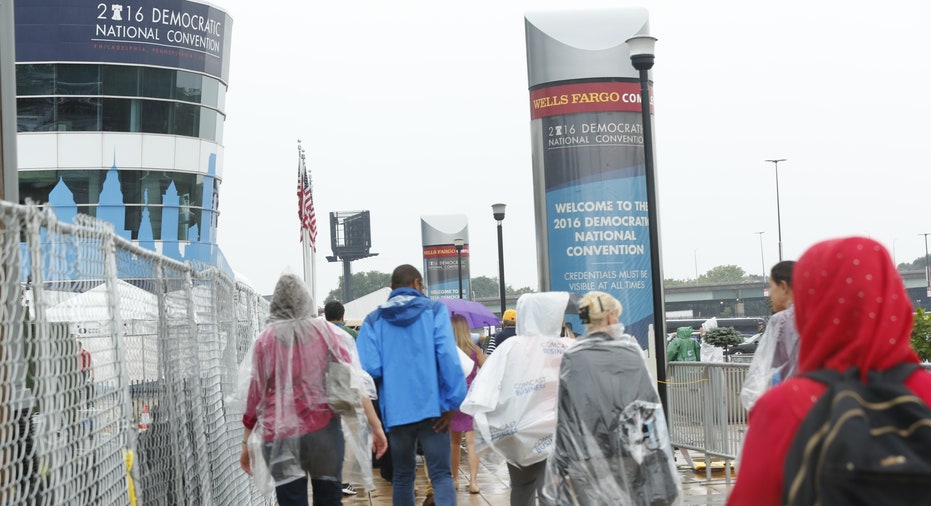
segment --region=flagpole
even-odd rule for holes
[[[302,229],[301,233],[302,241],[303,272],[304,276],[304,280],[314,300],[314,304],[316,304],[315,283],[315,270],[314,266],[315,262],[315,255],[311,247],[309,246],[310,242],[309,233],[307,229]],[[316,313],[316,306],[314,310]]]
[[[305,152],[298,139],[299,167],[299,183],[300,187],[299,196],[299,214],[301,225],[302,261],[303,259],[304,280],[311,294],[314,305],[314,316],[316,316],[317,309],[316,282],[315,237],[311,237],[311,232],[307,226],[308,222],[312,222],[312,227],[316,226],[313,210],[312,184],[307,173]],[[309,212],[311,217],[304,215]]]

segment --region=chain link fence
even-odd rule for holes
[[[225,401],[235,388],[238,365],[251,341],[264,325],[269,304],[249,287],[235,282],[214,268],[186,265],[137,246],[114,233],[110,225],[80,214],[73,225],[61,223],[41,207],[0,202],[0,493],[0,505],[47,505],[130,504],[133,497],[139,505],[221,505],[270,504],[239,468],[242,414]]]

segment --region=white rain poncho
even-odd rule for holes
[[[341,481],[348,479],[374,489],[371,470],[372,435],[360,402],[355,415],[339,417],[330,408],[327,397],[326,378],[327,366],[330,360],[353,364],[351,385],[363,395],[374,397],[374,385],[359,365],[358,355],[351,337],[324,319],[313,317],[313,302],[305,284],[297,276],[286,274],[279,279],[270,305],[269,325],[254,342],[249,384],[243,423],[248,427],[254,424],[249,440],[250,458],[255,481],[260,490],[270,494],[274,487],[308,476],[304,468],[312,461],[316,472],[310,479]],[[339,433],[343,433],[344,449],[348,465],[344,470]],[[306,435],[315,433],[320,438],[317,444]],[[332,433],[334,420],[340,423]]]
[[[623,333],[623,325],[617,324],[602,328],[581,338],[563,357],[560,374],[558,414],[554,448],[547,462],[546,478],[541,505],[660,505],[675,504],[680,494],[680,481],[676,471],[665,418],[657,391],[644,362],[642,351],[634,338]]]
[[[548,292],[522,295],[518,300],[516,335],[506,340],[489,356],[473,381],[467,396],[459,410],[473,416],[476,451],[493,450],[514,466],[525,467],[546,459],[552,449],[553,435],[556,424],[556,402],[559,368],[562,357],[573,341],[559,336],[569,297],[568,292]]]
[[[795,309],[793,305],[775,314],[771,317],[757,348],[754,353],[740,393],[740,399],[745,409],[749,411],[760,397],[772,386],[787,379],[795,374],[798,362],[799,344],[799,336],[795,323]]]

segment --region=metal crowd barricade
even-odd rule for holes
[[[705,456],[706,479],[711,479],[712,457],[724,459],[726,481],[730,483],[732,462],[738,458],[747,424],[747,413],[739,400],[739,392],[749,367],[749,363],[671,362],[669,366],[667,391],[669,407],[670,438],[674,447],[702,452]]]
[[[268,505],[274,502],[259,493],[239,467],[242,412],[226,401],[235,388],[239,362],[264,324],[269,305],[260,295],[209,266],[190,266],[142,248],[114,233],[109,224],[78,214],[75,225],[59,222],[46,209],[0,201],[0,464],[0,505],[130,504],[133,495],[140,505]]]

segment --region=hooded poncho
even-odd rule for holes
[[[868,238],[852,237],[821,242],[811,247],[795,264],[793,272],[793,292],[796,324],[799,336],[798,374],[826,368],[842,372],[856,366],[864,376],[868,370],[883,371],[902,363],[918,363],[918,358],[910,346],[910,336],[913,322],[912,307],[901,278],[888,253],[879,243]],[[825,390],[825,385],[807,378],[796,376],[772,388],[757,401],[749,416],[749,426],[738,469],[738,479],[727,503],[736,505],[778,505],[781,499],[784,477],[783,463],[800,424]],[[905,385],[927,403],[931,403],[931,374],[918,370],[905,381]]]
[[[573,341],[559,337],[569,298],[568,292],[548,292],[521,295],[517,303],[517,334],[504,342],[489,356],[473,381],[469,392],[460,409],[474,417],[475,444],[477,452],[490,447],[514,466],[525,467],[546,459],[552,449],[553,435],[556,423],[556,402],[559,368],[564,353]]]
[[[351,337],[321,318],[312,318],[313,304],[308,288],[297,276],[286,274],[277,283],[270,307],[269,324],[253,344],[250,376],[243,425],[254,432],[250,439],[274,445],[265,445],[268,455],[263,463],[255,463],[263,445],[258,444],[253,459],[253,470],[264,469],[263,465],[273,461],[275,469],[273,479],[276,486],[307,476],[301,465],[300,436],[326,427],[336,415],[329,406],[326,387],[326,370],[330,360],[354,364],[351,385],[365,395],[371,396],[375,390],[358,364]],[[347,454],[353,453],[357,461],[369,463],[358,468],[368,470],[368,477],[361,476],[361,483],[371,487],[371,434],[369,425],[348,419],[350,437],[345,437]],[[342,480],[340,476],[311,476],[312,479]],[[361,416],[361,404],[356,415]]]

